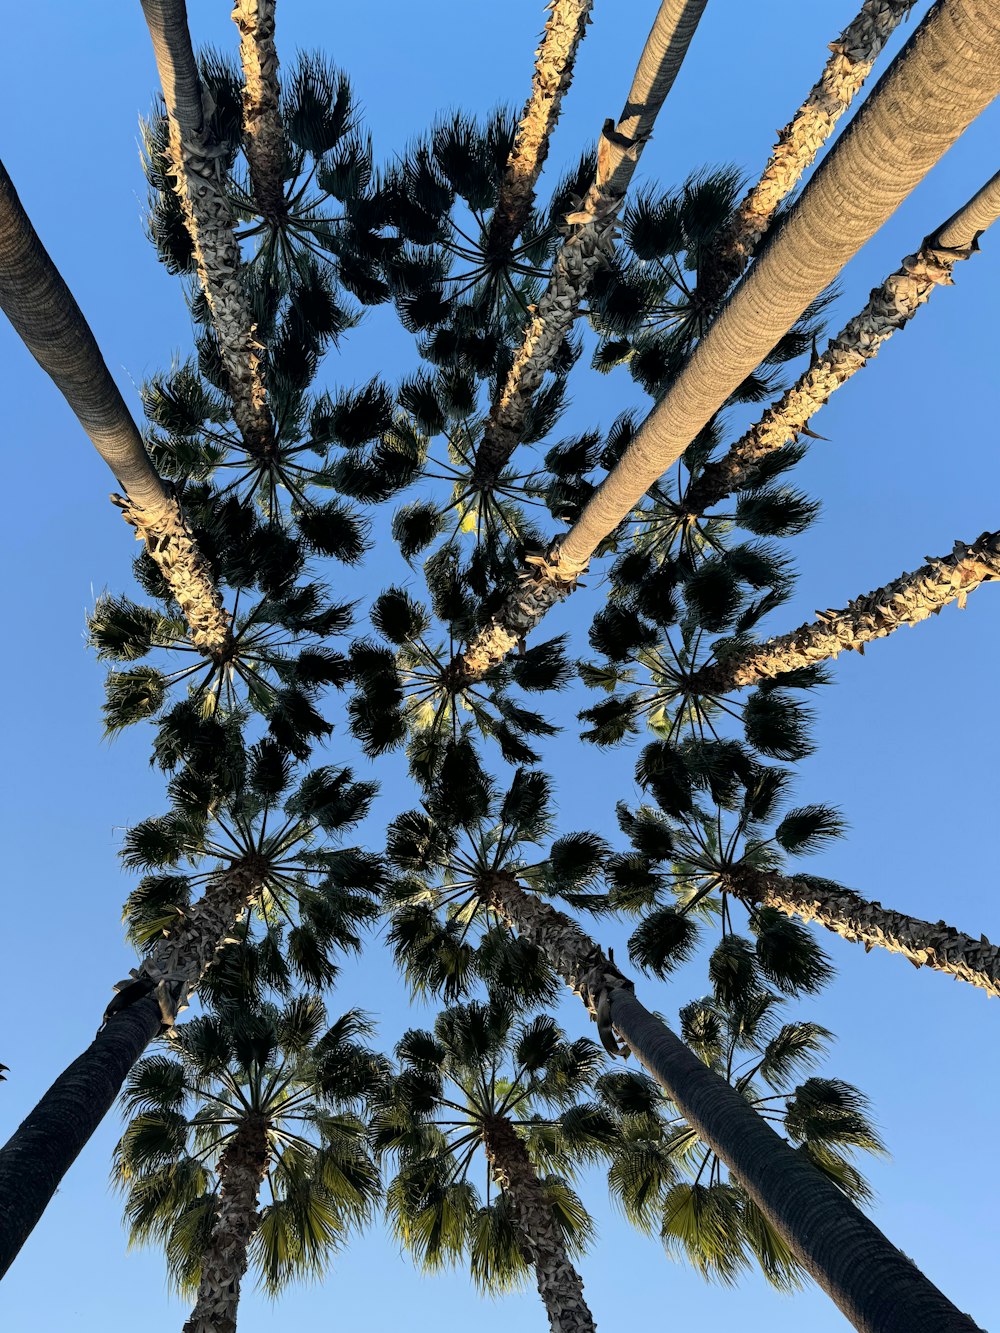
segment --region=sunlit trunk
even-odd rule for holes
[[[240,56],[244,75],[243,118],[246,151],[254,199],[261,214],[270,221],[280,221],[287,213],[284,192],[285,140],[281,119],[277,53],[275,43],[275,0],[237,0],[231,15],[240,32]]]

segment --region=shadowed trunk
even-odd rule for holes
[[[830,46],[831,55],[820,77],[791,121],[781,130],[763,175],[742,200],[729,226],[720,237],[714,263],[705,266],[696,290],[696,299],[709,308],[717,303],[731,283],[740,276],[770,226],[778,206],[786,199],[812,162],[863,85],[891,34],[912,8],[914,0],[866,0],[859,13]]]
[[[562,1234],[524,1144],[506,1119],[500,1117],[483,1123],[484,1146],[494,1180],[509,1200],[513,1217],[535,1271],[538,1290],[546,1309],[552,1333],[595,1333],[596,1326],[583,1294],[583,1282],[568,1258]]]
[[[575,922],[520,886],[514,875],[495,874],[476,887],[481,901],[520,935],[534,943],[596,1019],[604,1044],[613,1043],[612,1027],[699,1134],[738,1179],[798,1259],[860,1333],[976,1333],[972,1319],[959,1311],[804,1155],[791,1148],[727,1081],[704,1065],[665,1024],[634,997],[632,985]]]
[[[273,447],[274,428],[266,402],[258,341],[242,279],[242,263],[225,186],[220,151],[212,141],[205,98],[189,35],[185,0],[142,0],[142,8],[149,29],[167,110],[169,127],[169,153],[177,192],[193,244],[198,272],[211,312],[230,386],[234,419],[248,449],[260,455]]]
[[[530,96],[521,114],[513,146],[500,187],[498,202],[488,229],[487,251],[503,253],[510,249],[525,226],[534,203],[534,189],[547,157],[551,138],[560,114],[562,101],[571,84],[577,51],[589,23],[594,0],[553,0],[541,43],[537,51]]]
[[[867,304],[828,345],[800,378],[720,459],[708,464],[690,485],[681,503],[687,513],[697,516],[746,484],[760,460],[797,438],[814,415],[844,383],[876,356],[885,341],[905,326],[938,285],[951,285],[954,266],[978,251],[978,238],[1000,215],[1000,173],[996,174],[967,204],[923,242],[919,250],[904,259],[901,267],[872,292]]]
[[[269,1164],[269,1153],[266,1121],[261,1117],[250,1116],[240,1126],[221,1155],[218,1171],[219,1197],[209,1243],[201,1264],[201,1277],[195,1307],[183,1327],[183,1333],[236,1333],[240,1285],[248,1265],[248,1246],[258,1224],[258,1197]]]
[[[192,643],[208,657],[225,653],[231,641],[230,624],[208,564],[190,534],[180,504],[153,468],[138,430],[107,367],[88,323],[29,220],[4,165],[0,162],[0,303],[16,332],[43,370],[49,375],[127,495],[112,497],[162,572],[189,625]]]
[[[539,566],[524,569],[521,582],[472,646],[468,657],[477,667],[519,641],[553,603],[570,591],[600,543],[613,532],[652,484],[675,462],[695,436],[851,258],[875,232],[1000,89],[1000,10],[993,0],[938,0],[811,180],[781,226],[699,343],[668,391],[639,428],[618,464],[592,495],[569,533],[556,541]],[[538,585],[547,581],[560,585],[546,593]],[[535,615],[524,592],[526,585],[538,610]]]
[[[578,209],[566,217],[570,232],[555,259],[548,285],[531,319],[499,400],[490,414],[476,458],[476,478],[485,490],[493,485],[519,443],[530,404],[565,337],[569,333],[594,276],[613,252],[617,215],[644,146],[651,135],[655,119],[677,75],[707,0],[663,0],[644,48],[629,95],[617,124],[607,119],[599,140],[596,178]]]
[[[988,995],[1000,997],[1000,950],[983,936],[976,940],[942,921],[932,923],[886,907],[831,882],[809,876],[795,877],[738,866],[724,880],[722,886],[747,905],[769,907],[806,921],[816,921],[845,940],[863,944],[868,952],[875,946],[903,956],[919,969],[924,965],[985,990]]]
[[[171,1024],[247,907],[259,893],[260,879],[252,867],[236,866],[212,882],[173,933],[160,943],[132,976],[119,984],[94,1041],[55,1081],[0,1151],[0,1277],[6,1272],[41,1217],[67,1171],[108,1112],[130,1070],[165,1023]]]
[[[686,692],[717,697],[797,669],[834,659],[843,651],[862,651],[869,642],[887,636],[902,625],[915,625],[954,601],[963,609],[968,595],[983,583],[1000,577],[1000,532],[982,534],[971,546],[957,541],[951,555],[930,559],[919,569],[850,602],[844,610],[830,610],[786,635],[774,637],[759,645],[736,650],[687,677]]]
[[[244,74],[243,119],[246,151],[254,199],[262,216],[271,221],[280,221],[288,214],[284,194],[285,140],[280,113],[279,65],[275,43],[275,0],[237,0],[231,15],[240,32],[240,56]]]

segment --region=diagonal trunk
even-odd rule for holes
[[[1000,8],[991,0],[937,0],[826,160],[819,167],[781,227],[699,343],[666,394],[642,424],[618,464],[592,495],[575,524],[538,566],[523,574],[541,613],[573,586],[601,542],[610,535],[651,485],[675,462],[694,437],[864,243],[870,238],[976,116],[1000,91]],[[492,636],[499,648],[518,618],[515,644],[525,632],[524,589],[519,587],[506,601],[482,635],[483,644]],[[537,584],[559,582],[562,591],[545,593]],[[528,629],[541,617],[528,615]],[[482,659],[478,640],[472,655]]]
[[[280,221],[288,214],[284,195],[285,139],[280,113],[279,65],[275,43],[275,0],[237,0],[231,15],[240,32],[240,54],[244,77],[243,104],[243,127],[253,195],[260,213],[269,221]]]
[[[918,968],[925,965],[985,990],[988,995],[1000,997],[1000,950],[983,936],[976,940],[942,921],[931,923],[885,907],[837,885],[811,877],[799,878],[739,867],[726,877],[723,886],[748,905],[769,907],[807,921],[816,921],[845,940],[863,944],[868,952],[875,946],[903,956]]]
[[[593,278],[613,251],[617,214],[658,113],[676,77],[707,0],[663,0],[642,53],[629,95],[617,124],[606,120],[599,143],[596,178],[577,211],[566,216],[572,230],[556,256],[548,284],[530,321],[500,397],[490,415],[476,459],[477,480],[484,489],[490,489],[518,445],[531,400],[573,323]]]
[[[79,307],[27,217],[7,171],[0,162],[0,304],[17,333],[43,370],[50,376],[127,495],[113,497],[159,567],[189,625],[193,644],[209,657],[226,652],[231,639],[229,623],[208,564],[188,530],[180,504],[152,467],[141,437]]]
[[[663,1022],[636,999],[630,984],[590,938],[565,915],[521,888],[513,876],[495,875],[478,887],[481,900],[526,939],[535,943],[600,1024],[609,1023],[676,1105],[679,1111],[734,1174],[798,1259],[860,1333],[975,1333],[974,1321],[960,1311],[825,1177],[802,1155],[789,1146],[730,1084],[703,1064]]]
[[[202,1258],[200,1284],[194,1308],[181,1333],[236,1333],[240,1285],[247,1268],[249,1243],[258,1225],[258,1197],[269,1165],[269,1150],[266,1119],[259,1116],[247,1116],[227,1145],[219,1161],[219,1198],[208,1247]]]
[[[770,226],[779,205],[786,199],[835,129],[837,123],[861,89],[887,41],[912,7],[915,0],[866,0],[858,14],[830,46],[831,55],[821,75],[789,124],[782,129],[762,176],[743,199],[726,231],[720,238],[714,263],[701,274],[696,297],[708,307],[714,306],[731,283],[740,276]]]
[[[130,979],[120,984],[94,1041],[55,1081],[0,1151],[0,1277],[7,1271],[58,1188],[60,1182],[112,1106],[124,1080],[148,1044],[174,1016],[223,945],[237,921],[259,892],[261,880],[252,867],[236,866],[213,882],[173,934],[163,941]]]
[[[208,301],[230,385],[234,419],[248,449],[264,455],[273,447],[274,427],[265,399],[260,347],[243,282],[241,258],[227,196],[219,152],[211,137],[206,101],[190,39],[184,0],[141,0],[151,37],[168,114],[170,155],[176,189],[194,247],[200,281]]]
[[[483,1140],[493,1179],[509,1200],[513,1217],[535,1271],[538,1290],[546,1309],[552,1333],[595,1333],[596,1326],[584,1297],[582,1279],[569,1260],[562,1234],[524,1144],[506,1118],[498,1117],[484,1122]]]
[[[534,190],[548,154],[550,139],[560,115],[562,100],[572,81],[577,51],[589,23],[594,0],[553,0],[547,7],[551,11],[536,57],[531,93],[521,115],[512,149],[500,187],[498,202],[488,229],[487,250],[499,253],[508,252],[524,228],[534,203]]]
[[[698,515],[745,485],[759,461],[798,437],[813,416],[843,384],[875,357],[885,341],[905,326],[938,285],[951,285],[954,266],[977,252],[979,236],[1000,216],[1000,173],[996,174],[967,204],[923,242],[881,286],[874,289],[864,309],[846,325],[795,384],[719,459],[707,465],[689,487],[682,503],[688,514]]]
[[[863,651],[867,643],[890,634],[901,626],[917,624],[955,600],[962,609],[969,594],[983,583],[1000,577],[1000,532],[984,534],[969,546],[957,541],[951,555],[930,559],[917,570],[852,601],[841,611],[830,610],[791,632],[746,649],[739,649],[687,677],[686,693],[713,697],[837,657],[841,651]]]

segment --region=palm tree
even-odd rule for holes
[[[480,672],[511,650],[551,606],[571,592],[596,548],[631,511],[648,487],[670,467],[723,402],[764,357],[1000,89],[1000,14],[985,0],[941,0],[930,11],[814,176],[770,243],[668,391],[646,419],[615,468],[595,492],[568,533],[523,566],[520,583],[466,654],[471,669]],[[960,52],[974,52],[968,62]]]
[[[781,132],[762,176],[742,200],[716,245],[714,261],[699,274],[700,300],[713,307],[733,280],[739,277],[769,229],[780,204],[786,200],[864,84],[889,37],[912,9],[913,0],[866,0],[861,9],[830,47],[832,53],[819,79],[787,126]]]
[[[577,1103],[603,1061],[599,1047],[584,1039],[570,1043],[547,1014],[515,1025],[512,1009],[495,1001],[455,1006],[438,1015],[433,1032],[409,1030],[396,1047],[402,1068],[374,1122],[373,1135],[378,1150],[395,1154],[399,1166],[386,1195],[397,1233],[426,1269],[438,1268],[467,1252],[476,1284],[494,1293],[517,1285],[530,1264],[554,1333],[593,1333],[595,1325],[583,1295],[583,1282],[570,1261],[589,1241],[593,1226],[567,1180],[579,1162],[591,1160],[607,1148],[609,1122],[594,1106]],[[469,1176],[481,1152],[489,1167],[485,1205]],[[490,1200],[490,1182],[500,1191],[495,1203]]]
[[[273,442],[273,421],[266,400],[259,345],[255,337],[254,323],[243,280],[242,263],[220,161],[205,114],[205,97],[188,30],[185,0],[143,0],[143,11],[149,30],[165,99],[169,126],[169,156],[173,187],[180,199],[202,286],[210,308],[231,393],[234,416],[247,447],[264,455]]]
[[[170,783],[174,807],[167,815],[138,824],[125,835],[124,863],[148,871],[125,906],[131,939],[147,952],[143,963],[118,985],[95,1041],[56,1080],[0,1152],[0,1195],[11,1202],[0,1223],[0,1273],[9,1267],[68,1170],[113,1103],[125,1077],[163,1024],[170,1027],[247,910],[256,907],[267,934],[287,922],[290,926],[285,945],[293,970],[309,985],[328,985],[337,972],[330,955],[335,949],[361,947],[355,929],[375,912],[370,892],[381,884],[379,861],[358,850],[317,847],[320,837],[349,827],[362,818],[374,794],[374,784],[354,783],[349,770],[318,769],[306,775],[289,794],[293,771],[282,749],[270,740],[255,745],[244,762],[226,748],[226,730],[219,726],[207,753],[199,754],[201,772],[187,764]],[[185,860],[200,857],[215,863],[189,876],[173,873]],[[191,901],[197,887],[203,886],[201,897]]]
[[[350,1010],[328,1027],[325,1007],[316,996],[300,996],[281,1009],[269,1004],[249,1010],[237,1001],[175,1029],[168,1054],[155,1054],[138,1063],[125,1086],[124,1110],[131,1119],[115,1151],[114,1180],[123,1195],[133,1243],[162,1242],[176,1287],[197,1297],[184,1333],[235,1333],[241,1281],[251,1263],[270,1292],[278,1292],[295,1277],[320,1275],[351,1229],[367,1220],[379,1193],[378,1172],[365,1146],[365,1122],[357,1115],[378,1084],[381,1060],[356,1040],[371,1032],[364,1016]]]
[[[112,378],[84,316],[28,219],[5,167],[0,162],[0,304],[30,352],[55,383],[126,494],[112,498],[145,545],[187,621],[191,642],[201,655],[211,657],[227,648],[230,637],[228,619],[213,580],[213,571],[192,536],[179,501],[154,470],[136,426]]]
[[[260,213],[267,218],[280,219],[285,210],[284,181],[286,158],[285,138],[280,109],[280,91],[278,79],[278,60],[275,42],[275,0],[237,0],[231,15],[240,33],[240,56],[244,74],[243,121],[247,156],[253,192]]]
[[[908,323],[938,285],[951,285],[954,266],[976,252],[980,235],[1000,216],[1000,173],[995,174],[957,213],[925,239],[917,252],[906,257],[900,268],[874,290],[864,308],[841,330],[798,380],[722,457],[705,465],[685,490],[681,504],[686,513],[697,516],[732,492],[753,487],[755,468],[764,458],[796,441],[813,416],[848,379],[875,357],[885,341]]]
[[[565,222],[572,229],[557,254],[546,289],[531,318],[505,384],[495,404],[477,454],[477,468],[483,479],[498,477],[517,445],[532,396],[539,387],[569,331],[596,272],[605,264],[613,250],[617,214],[658,113],[673,84],[704,9],[706,0],[663,0],[643,50],[623,111],[617,123],[607,120],[601,134],[596,173],[580,205],[566,215]]]
[[[659,1233],[668,1254],[684,1256],[707,1278],[733,1284],[755,1260],[771,1284],[785,1291],[800,1286],[805,1274],[800,1264],[736,1178],[729,1176],[712,1147],[705,1145],[652,1080],[640,1073],[604,1074],[596,1084],[603,1104],[611,1108],[615,1121],[609,1182],[628,1219],[643,1231]],[[779,1027],[774,1017],[781,998],[759,985],[754,976],[717,965],[712,996],[688,1004],[680,1011],[680,1034],[705,1065],[724,1078],[776,1130],[851,1199],[864,1202],[872,1195],[849,1154],[859,1148],[880,1153],[882,1146],[867,1117],[864,1096],[840,1079],[810,1077],[796,1086],[795,1079],[814,1066],[831,1033],[814,1022],[786,1022]]]
[[[550,140],[560,114],[562,101],[571,84],[577,51],[589,23],[594,0],[554,0],[536,56],[531,92],[520,116],[514,141],[502,180],[496,206],[488,230],[488,247],[500,251],[510,250],[528,220],[534,201],[534,190],[548,154]]]

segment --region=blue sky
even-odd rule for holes
[[[114,982],[132,966],[119,921],[128,886],[116,859],[123,828],[163,807],[162,779],[147,766],[149,733],[101,741],[102,668],[85,649],[85,615],[100,590],[129,587],[130,533],[106,499],[113,481],[52,387],[3,323],[0,334],[8,509],[2,533],[9,649],[3,657],[5,712],[6,957],[0,980],[0,1059],[12,1069],[0,1092],[0,1137],[5,1138],[59,1070],[88,1043]],[[984,587],[968,604],[835,665],[835,683],[816,698],[818,753],[798,767],[797,798],[839,804],[852,833],[807,867],[911,913],[1000,939],[993,853],[998,592]],[[815,425],[830,442],[816,445],[794,480],[824,502],[821,520],[792,547],[801,572],[798,594],[774,628],[786,628],[1000,524],[995,398],[1000,264],[999,232],[870,367],[837,396]],[[11,7],[0,64],[0,151],[30,215],[90,321],[109,365],[138,417],[137,384],[191,346],[181,286],[161,269],[141,229],[145,190],[138,159],[137,116],[148,109],[157,78],[139,4],[79,6],[61,0]],[[871,1166],[878,1225],[984,1328],[995,1318],[993,1267],[997,1177],[995,1008],[970,987],[828,938],[838,979],[799,1012],[832,1028],[840,1039],[825,1069],[859,1084],[869,1096],[893,1158]],[[511,0],[501,9],[465,0],[383,1],[377,8],[282,0],[277,28],[280,53],[319,47],[349,71],[380,155],[387,158],[443,110],[523,103],[542,17],[540,0]],[[771,142],[817,75],[831,41],[859,1],[713,0],[642,162],[642,178],[676,185],[694,168],[725,161],[759,173]],[[148,1333],[179,1328],[186,1309],[168,1293],[158,1252],[128,1253],[106,1171],[118,1124],[111,1116],[76,1164],[0,1291],[0,1315],[11,1330],[102,1330],[141,1321]],[[730,1319],[753,1331],[838,1333],[846,1322],[815,1288],[789,1300],[750,1278],[736,1292],[708,1287],[613,1215],[597,1177],[584,1185],[601,1237],[581,1269],[598,1325],[608,1330],[640,1320],[715,1327]],[[277,1311],[248,1287],[241,1308],[241,1330],[314,1325],[380,1330],[401,1325],[544,1330],[547,1321],[535,1294],[481,1303],[462,1274],[420,1278],[378,1226],[341,1256],[323,1286],[292,1290]],[[845,273],[828,328],[835,331],[888,272],[995,170],[1000,106],[991,106]],[[656,0],[599,0],[552,153],[552,177],[621,105]],[[617,796],[634,800],[632,748],[606,754],[580,746],[571,728],[550,747],[564,828],[608,828]],[[377,944],[346,970],[330,1007],[361,1005],[378,1014],[387,1041],[429,1013],[413,1009]],[[370,319],[325,363],[323,381],[335,387],[413,369],[413,351],[388,320]],[[602,425],[642,398],[624,372],[601,379],[580,368],[559,435]],[[378,765],[383,790],[368,829],[375,846],[388,819],[414,802],[400,764]],[[237,37],[224,5],[191,0],[194,39],[234,51]],[[646,1001],[670,1016],[705,985],[703,975],[688,971],[670,985],[641,984]],[[553,616],[553,630],[577,630],[601,593],[594,577],[586,611],[569,604]],[[334,761],[358,762],[340,726],[329,749]],[[564,1005],[561,1019],[574,1035],[585,1031],[581,1013]],[[921,1],[890,53],[928,7]]]

